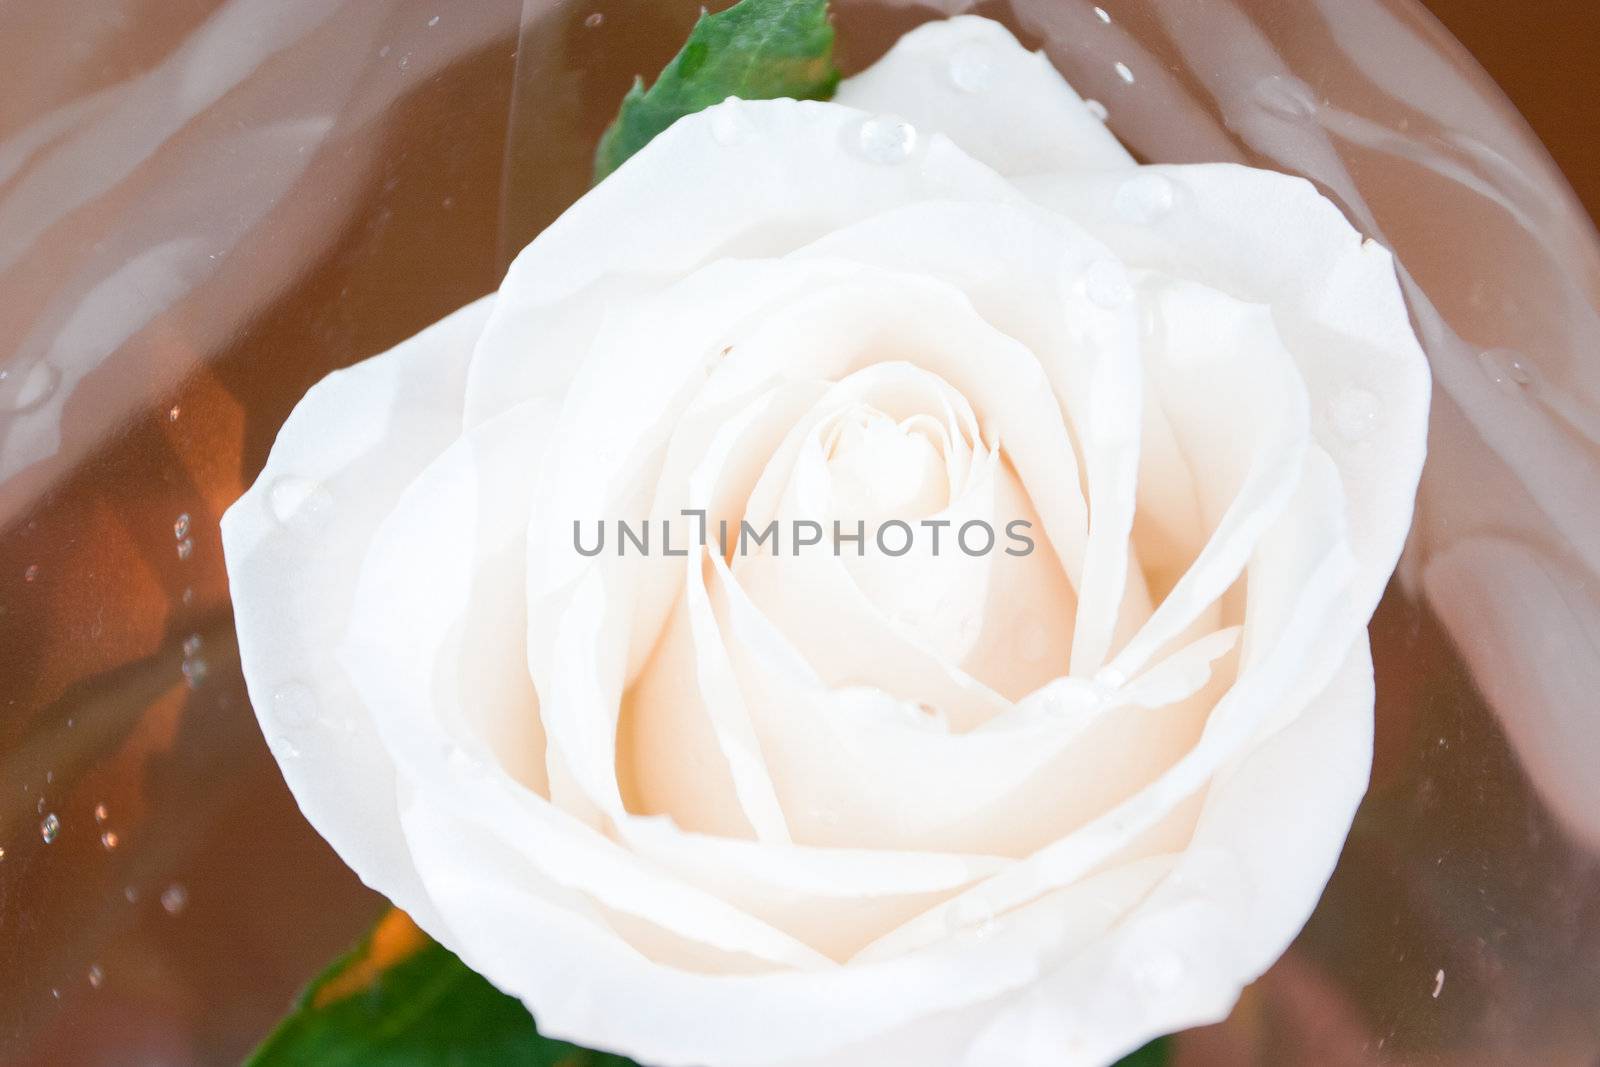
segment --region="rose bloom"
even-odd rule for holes
[[[1327,881],[1368,778],[1374,694],[1366,626],[1405,539],[1423,455],[1430,380],[1387,254],[1303,180],[1232,165],[1138,166],[1048,63],[989,20],[966,17],[920,27],[828,103],[732,100],[677,123],[581,200],[518,256],[500,289],[382,355],[326,377],[292,412],[257,483],[226,515],[223,531],[245,674],[264,731],[305,814],[358,874],[499,987],[525,1001],[546,1033],[662,1066],[1103,1064],[1161,1034],[1219,1019],[1298,932]],[[868,524],[864,547],[722,553],[715,537],[686,555],[575,551],[574,524],[677,520],[679,545],[691,540],[687,509],[717,522]],[[955,529],[1027,521],[1038,547],[1025,555],[952,549]],[[918,549],[896,558],[870,532],[891,518],[918,528]],[[924,522],[951,522],[941,552],[925,548]]]

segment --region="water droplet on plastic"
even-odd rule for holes
[[[95,989],[99,989],[102,985],[105,977],[104,972],[101,966],[97,964],[91,964],[87,972],[87,979],[90,986]]]
[[[61,380],[61,371],[48,363],[36,362],[25,371],[18,370],[9,372],[0,381],[0,413],[22,413],[36,408],[44,403],[54,394]]]
[[[176,553],[179,560],[184,561],[188,560],[192,554],[193,550],[193,539],[185,538],[178,542],[176,546]]]
[[[160,902],[164,910],[171,915],[178,915],[186,908],[188,901],[188,892],[180,883],[172,883],[160,894]]]
[[[724,102],[713,109],[711,117],[711,131],[713,139],[721,146],[730,147],[740,144],[752,134],[754,126],[743,104],[738,98],[729,96]]]
[[[1114,210],[1127,222],[1143,225],[1153,223],[1170,213],[1174,206],[1177,194],[1173,183],[1163,175],[1146,173],[1130,179],[1122,184],[1114,195],[1112,205]]]
[[[584,19],[584,26],[591,29],[596,28],[603,24],[604,20],[604,15],[599,12],[594,12]]]
[[[992,83],[994,71],[993,57],[989,46],[974,42],[960,46],[951,54],[947,69],[948,78],[954,87],[966,93],[980,93]]]
[[[914,126],[904,120],[888,116],[875,116],[863,122],[859,131],[858,138],[861,151],[866,158],[879,164],[892,164],[904,162],[915,152],[918,135]]]
[[[1096,99],[1086,99],[1085,104],[1086,110],[1097,119],[1102,122],[1106,122],[1109,117],[1109,112],[1105,104]]]
[[[1096,16],[1102,23],[1109,25],[1112,21],[1111,15],[1103,8],[1098,6],[1093,9]]]
[[[1132,70],[1126,63],[1120,61],[1114,64],[1114,69],[1121,80],[1125,83],[1130,85],[1135,83],[1135,76]]]
[[[304,728],[316,720],[318,707],[316,696],[308,685],[298,682],[291,682],[280,686],[272,693],[271,704],[274,717],[280,726],[293,729]]]
[[[1267,110],[1284,118],[1301,119],[1312,117],[1319,111],[1319,105],[1315,94],[1309,85],[1300,79],[1289,75],[1270,75],[1257,83],[1254,94],[1258,102]]]
[[[1380,409],[1379,398],[1369,390],[1357,387],[1345,390],[1334,398],[1330,405],[1329,418],[1334,431],[1348,442],[1356,442],[1368,436],[1376,425]]]
[[[1116,310],[1128,304],[1133,299],[1133,291],[1125,269],[1119,263],[1109,260],[1098,260],[1088,267],[1085,277],[1085,291],[1090,300],[1097,305],[1108,310]]]
[[[114,850],[118,845],[120,840],[118,835],[115,831],[106,830],[100,836],[100,840],[103,848],[108,851]]]
[[[60,820],[56,814],[51,813],[44,816],[40,823],[40,831],[43,842],[49,844],[56,840],[61,828]]]
[[[328,517],[332,507],[332,496],[321,483],[307,478],[286,475],[276,480],[269,489],[270,507],[275,518],[282,524],[304,529],[318,525]]]
[[[182,540],[188,536],[191,526],[191,520],[188,513],[181,513],[175,521],[173,528],[175,539]]]
[[[1523,391],[1532,386],[1535,379],[1531,368],[1518,352],[1503,348],[1494,348],[1481,353],[1479,357],[1480,365],[1492,382],[1509,392],[1515,393]]]

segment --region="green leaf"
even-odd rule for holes
[[[631,1061],[614,1055],[592,1052],[540,1036],[530,1015],[518,1000],[501,993],[452,954],[418,930],[402,912],[391,911],[360,946],[331,966],[307,988],[289,1015],[246,1062],[247,1067],[456,1067],[632,1067]]]
[[[617,118],[602,136],[596,154],[594,181],[599,182],[676,120],[734,96],[749,99],[830,99],[841,77],[832,60],[834,31],[828,20],[827,0],[745,0],[718,14],[702,14],[684,46],[648,90],[638,78],[623,101]]]
[[[1170,1038],[1159,1038],[1120,1060],[1114,1067],[1164,1067],[1170,1061]]]

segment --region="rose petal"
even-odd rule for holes
[[[872,67],[840,83],[835,102],[867,111],[896,114],[928,130],[940,130],[969,153],[1004,175],[1132,166],[1133,159],[1042,53],[1026,51],[1002,24],[982,17],[965,16],[928,23],[907,33]]]
[[[840,105],[782,100],[728,102],[679,120],[571,207],[516,257],[501,288],[500,297],[474,358],[468,393],[468,422],[478,421],[523,399],[552,392],[572,374],[604,314],[623,297],[652,292],[718,258],[779,256],[836,228],[886,209],[930,197],[1018,202],[1022,197],[1004,180],[939,134],[917,137],[903,158],[881,163],[861,149],[862,126],[871,116]]]
[[[388,514],[403,487],[459,433],[467,361],[494,303],[486,296],[381,355],[330,375],[308,392],[283,425],[261,476],[224,516],[221,527],[243,668],[255,712],[304,815],[356,873],[432,929],[443,928],[437,912],[417,881],[398,825],[392,763],[378,742],[366,707],[333,652],[347,634],[358,569],[377,524]]]
[[[1337,464],[1346,490],[1352,545],[1361,566],[1361,578],[1351,590],[1352,602],[1370,616],[1392,572],[1408,530],[1425,449],[1430,388],[1429,366],[1413,331],[1389,252],[1356,232],[1332,203],[1305,180],[1236,165],[1142,167],[1137,175],[1065,174],[1024,179],[1017,184],[1041,203],[1072,216],[1134,265],[1201,282],[1248,302],[1270,305],[1285,346],[1293,355],[1313,399],[1312,429],[1318,443]],[[1174,209],[1152,220],[1119,210],[1119,196],[1130,182],[1167,182]]]

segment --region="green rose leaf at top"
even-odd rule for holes
[[[675,121],[733,96],[748,99],[831,99],[841,77],[833,62],[834,31],[829,22],[827,0],[745,0],[717,14],[702,14],[682,49],[647,90],[638,78],[624,99],[618,117],[603,134],[596,153],[594,180],[598,183]]]

